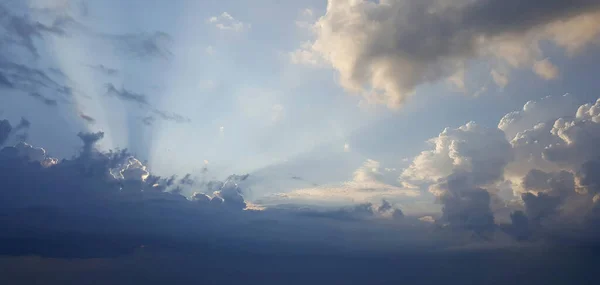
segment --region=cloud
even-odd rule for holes
[[[113,34],[97,33],[97,35],[113,43],[117,50],[128,56],[137,57],[138,59],[149,58],[155,58],[170,59],[173,55],[170,48],[172,43],[172,39],[170,35],[164,32],[157,31],[150,33],[140,33],[118,34]]]
[[[56,106],[58,105],[58,101],[53,99],[48,98],[44,96],[37,92],[28,93],[29,96],[39,101],[48,106]]]
[[[188,123],[192,120],[188,118],[178,114],[172,113],[168,113],[164,111],[153,109],[152,112],[154,114],[160,118],[166,121],[172,121],[178,123]]]
[[[117,89],[113,84],[107,82],[106,87],[107,91],[106,94],[110,96],[114,96],[120,100],[130,102],[137,103],[141,106],[148,109],[154,116],[147,116],[142,119],[142,121],[144,124],[149,126],[153,124],[155,120],[155,116],[159,118],[166,121],[170,121],[178,123],[188,123],[192,121],[190,119],[179,114],[171,113],[154,108],[151,103],[150,103],[146,94],[138,93],[129,90],[124,88]]]
[[[5,143],[9,136],[12,131],[12,126],[8,120],[0,120],[0,145],[2,145]]]
[[[83,151],[75,157],[47,164],[39,161],[49,159],[43,150],[23,143],[0,150],[0,226],[7,231],[0,232],[0,267],[7,268],[10,275],[19,268],[17,259],[35,257],[35,264],[47,266],[58,278],[71,271],[57,270],[60,266],[47,263],[50,259],[80,273],[68,276],[72,281],[90,267],[95,274],[85,274],[87,279],[97,273],[102,279],[109,263],[119,272],[132,266],[147,276],[158,273],[163,279],[152,278],[150,282],[163,283],[173,277],[191,262],[205,274],[193,277],[196,281],[208,276],[207,282],[229,283],[237,279],[226,277],[235,274],[226,264],[241,268],[273,268],[261,262],[267,257],[287,272],[298,276],[298,284],[317,283],[324,271],[331,275],[328,263],[345,269],[330,276],[342,281],[368,283],[374,281],[389,282],[399,266],[396,256],[405,256],[414,270],[434,267],[448,270],[443,275],[454,276],[457,269],[465,270],[478,266],[488,271],[473,280],[473,275],[458,282],[470,283],[488,279],[490,272],[496,272],[541,252],[546,253],[565,244],[559,242],[549,246],[532,248],[531,244],[493,239],[481,242],[462,231],[448,231],[436,223],[434,216],[416,217],[406,216],[389,200],[361,203],[333,210],[321,210],[289,207],[269,208],[260,211],[242,210],[244,185],[249,175],[233,175],[224,180],[190,184],[185,181],[191,176],[162,178],[152,175],[144,163],[124,151],[102,152],[92,147],[103,137],[102,133],[81,133]],[[452,204],[466,206],[462,213],[486,212],[482,200],[488,199],[487,191],[459,191],[461,200]],[[355,174],[354,180],[364,182],[376,179],[381,175],[377,161],[367,161]],[[175,190],[183,184],[215,195],[209,196],[198,191],[188,200]],[[440,282],[449,278],[406,277],[394,279],[426,284]],[[471,227],[488,226],[475,214],[460,219]],[[315,277],[306,279],[307,267],[298,268],[298,264],[314,264]],[[360,273],[348,279],[338,279],[349,267]],[[360,269],[373,268],[377,271],[381,265],[385,269],[374,277]],[[512,272],[530,264],[530,258],[507,271]],[[23,272],[31,272],[31,263],[25,262]],[[570,264],[571,259],[561,259],[557,265]],[[534,179],[538,188],[544,185],[543,179]],[[496,260],[506,261],[506,265],[497,266]],[[228,269],[217,275],[214,270]],[[505,256],[517,252],[523,256]],[[188,260],[171,259],[174,255]],[[585,244],[577,240],[569,240],[576,244]],[[563,257],[549,254],[553,259]],[[518,280],[525,280],[523,273]]]
[[[559,76],[559,72],[558,68],[547,59],[542,59],[544,60],[537,61],[534,63],[533,68],[534,72],[540,77],[544,79],[549,80],[555,79]]]
[[[135,93],[124,88],[117,89],[112,83],[107,83],[106,86],[107,91],[106,94],[109,95],[115,96],[121,100],[135,102],[135,103],[139,103],[141,105],[147,105],[149,104],[146,95],[138,93]]]
[[[509,80],[506,74],[498,72],[497,70],[492,70],[490,73],[494,82],[496,83],[496,85],[502,88],[506,87],[508,84]]]
[[[53,79],[45,72],[39,69],[29,67],[25,65],[7,60],[0,57],[0,84],[4,85],[4,87],[18,90],[43,103],[49,106],[56,106],[58,103],[58,99],[49,98],[41,94],[43,93],[58,94],[63,95],[62,100],[69,100],[73,92],[71,88],[65,85],[59,83]]]
[[[353,174],[353,179],[338,185],[334,184],[297,189],[289,192],[275,194],[260,201],[261,203],[278,204],[288,202],[304,202],[328,204],[335,203],[340,203],[351,204],[375,202],[385,198],[413,198],[421,195],[419,190],[391,185],[383,181],[383,175],[380,168],[380,163],[374,160],[369,159],[358,169]]]
[[[547,97],[540,100],[527,102],[522,110],[509,113],[500,120],[497,129],[483,128],[471,122],[456,129],[447,128],[437,137],[429,140],[432,149],[421,152],[402,173],[400,179],[402,184],[428,188],[443,206],[441,219],[436,219],[436,224],[472,231],[483,235],[486,239],[502,231],[519,240],[553,239],[558,232],[578,231],[580,236],[597,236],[593,229],[600,220],[600,213],[596,204],[599,189],[596,177],[600,175],[597,161],[600,156],[596,146],[600,143],[600,100],[592,104],[579,105],[569,94],[563,96]],[[505,224],[508,219],[513,224]]]
[[[95,124],[96,120],[92,117],[83,113],[80,113],[79,116],[82,119],[87,123],[90,124]]]
[[[217,16],[210,17],[207,21],[210,25],[212,25],[218,29],[239,32],[246,30],[251,28],[251,25],[242,22],[237,20],[228,13],[224,11],[221,15]]]
[[[4,31],[4,36],[0,41],[4,44],[21,46],[28,50],[36,59],[39,55],[35,42],[35,38],[41,38],[46,35],[63,36],[67,35],[66,26],[73,20],[67,16],[56,17],[52,22],[50,26],[31,19],[26,15],[22,16],[18,16],[12,11],[2,4],[0,4],[0,29]]]
[[[86,65],[87,67],[100,73],[109,76],[115,76],[119,74],[119,70],[117,69],[108,67],[102,64],[98,64],[96,65]]]
[[[321,60],[338,72],[340,84],[348,91],[361,94],[369,101],[386,104],[391,107],[399,107],[413,94],[417,86],[458,76],[456,82],[461,82],[460,77],[474,60],[484,60],[490,63],[493,72],[497,68],[508,71],[512,68],[531,67],[545,79],[556,78],[558,71],[543,55],[540,42],[549,41],[573,54],[580,51],[587,45],[595,42],[600,30],[600,3],[589,0],[563,1],[557,0],[547,1],[542,4],[515,0],[504,1],[500,0],[446,1],[431,0],[421,1],[389,0],[376,2],[364,0],[329,0],[326,13],[314,23],[315,40],[292,53],[292,60],[296,62],[304,61],[313,64]],[[495,73],[494,79],[500,87],[508,84],[507,74]]]
[[[552,124],[557,119],[561,117],[571,116],[576,112],[580,105],[574,96],[568,94],[560,96],[548,96],[536,101],[528,101],[524,106],[522,110],[508,113],[501,119],[498,125],[498,128],[504,131],[508,139],[511,140],[519,133],[532,128],[541,123],[548,123]]]
[[[523,179],[523,188],[528,191],[522,195],[522,199],[525,205],[526,213],[529,220],[535,223],[539,223],[546,219],[550,218],[558,213],[560,207],[565,201],[568,196],[576,194],[575,187],[574,177],[572,173],[564,171],[553,173],[548,173],[533,169]]]
[[[406,181],[425,181],[434,182],[458,172],[467,172],[472,174],[475,185],[484,185],[502,178],[504,167],[512,159],[510,145],[506,140],[502,131],[480,126],[472,121],[456,129],[446,128],[438,137],[430,139],[429,143],[433,146],[432,150],[423,151],[414,159],[409,167],[403,171],[402,178]]]

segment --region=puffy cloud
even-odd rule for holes
[[[600,189],[600,158],[596,158],[586,162],[580,167],[576,173],[576,183],[579,191],[597,195],[593,197],[595,203],[599,199]]]
[[[443,206],[441,222],[445,223],[454,228],[464,229],[480,233],[492,232],[495,228],[494,216],[490,206],[493,197],[486,188],[502,180],[505,168],[512,158],[511,148],[502,130],[482,127],[472,122],[455,129],[446,128],[438,137],[429,140],[434,149],[425,151],[415,157],[410,166],[402,172],[401,179],[413,183],[429,185],[429,191],[438,197]]]
[[[250,24],[246,24],[236,19],[227,12],[223,12],[221,15],[217,16],[210,17],[207,21],[208,23],[221,30],[227,30],[231,31],[240,32],[244,30],[248,29],[252,26]]]
[[[370,101],[384,103],[392,107],[400,106],[414,91],[419,84],[454,78],[453,82],[462,82],[461,78],[471,61],[479,59],[488,60],[492,66],[504,69],[530,67],[546,79],[555,78],[558,72],[550,62],[545,60],[539,43],[548,40],[572,54],[579,51],[595,40],[600,31],[600,5],[597,1],[587,0],[566,1],[554,0],[542,4],[515,0],[455,0],[449,1],[433,0],[419,1],[397,0],[374,1],[360,0],[329,0],[326,13],[314,23],[315,40],[292,53],[292,60],[313,63],[323,61],[339,72],[340,84],[349,91],[360,93]],[[508,84],[506,74],[491,74],[500,86]]]
[[[46,158],[46,151],[42,148],[37,148],[23,142],[19,142],[15,147],[18,152],[19,156],[26,157],[28,160],[41,162],[42,161]]]
[[[522,198],[528,218],[535,223],[539,223],[554,216],[559,214],[559,208],[570,195],[576,195],[574,177],[571,172],[564,171],[553,173],[548,173],[538,170],[531,170],[523,179],[523,188],[529,192],[523,194]]]
[[[109,170],[115,179],[120,179],[128,181],[144,181],[148,178],[150,174],[146,166],[141,163],[140,161],[133,157],[128,157],[119,167]]]
[[[494,219],[490,206],[490,193],[485,189],[477,187],[473,182],[471,174],[461,173],[462,174],[452,175],[442,182],[435,185],[436,193],[439,193],[439,199],[443,205],[442,214],[442,219],[454,228],[462,228],[480,233],[488,232],[493,230],[495,226]]]
[[[594,158],[600,156],[600,151],[597,147],[600,142],[600,99],[594,104],[586,104],[581,106],[578,110],[574,119],[564,118],[560,118],[556,120],[551,131],[553,135],[561,140],[557,143],[548,145],[547,149],[544,150],[544,157],[548,160],[572,169],[574,169],[590,158]]]
[[[242,210],[246,208],[246,203],[241,189],[238,184],[239,183],[247,179],[248,175],[239,176],[237,175],[232,175],[223,183],[219,190],[214,192],[214,196],[223,199],[223,205]]]
[[[537,61],[533,66],[533,68],[534,72],[542,78],[547,80],[551,80],[557,78],[559,74],[559,72],[558,68],[547,59],[542,59],[544,60]]]
[[[536,101],[528,101],[524,106],[522,110],[508,113],[499,121],[498,128],[506,132],[506,137],[511,141],[520,132],[528,130],[541,123],[549,123],[551,126],[555,120],[561,117],[571,116],[576,112],[579,107],[579,105],[575,97],[569,94],[566,94],[561,96],[548,96]]]
[[[104,132],[88,133],[81,132],[77,134],[80,139],[81,139],[84,144],[83,148],[82,153],[83,156],[87,156],[91,155],[94,150],[94,147],[97,142],[104,138]]]
[[[503,134],[500,130],[482,127],[472,121],[456,129],[446,128],[438,137],[430,139],[429,143],[433,145],[433,149],[424,151],[416,157],[408,168],[403,171],[402,178],[408,181],[423,181],[434,182],[457,172],[470,172],[476,185],[484,185],[496,181],[502,177],[505,165],[511,160],[511,149]]]

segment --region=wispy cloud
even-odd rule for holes
[[[236,19],[227,12],[224,12],[220,15],[211,17],[206,21],[218,29],[231,31],[240,32],[251,28],[251,25],[242,22]]]

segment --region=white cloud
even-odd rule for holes
[[[214,55],[216,52],[215,48],[212,46],[208,46],[205,48],[205,52],[209,55]]]
[[[242,22],[236,19],[227,12],[223,12],[221,15],[212,17],[207,20],[208,23],[221,30],[225,30],[239,32],[246,30],[251,28],[251,25]]]
[[[128,157],[121,165],[116,168],[110,170],[110,172],[115,179],[123,180],[128,181],[140,181],[142,182],[146,180],[150,174],[146,166],[142,164],[139,160],[133,157]]]
[[[531,129],[536,125],[542,123],[553,123],[557,118],[572,115],[578,109],[579,105],[574,97],[570,94],[566,94],[561,96],[548,96],[536,101],[530,101],[525,104],[522,110],[509,113],[504,116],[499,122],[498,127],[506,133],[506,137],[511,141],[519,132]]]
[[[308,188],[297,189],[290,192],[277,194],[268,199],[278,202],[289,201],[335,203],[342,203],[351,204],[371,202],[378,202],[382,199],[396,199],[410,197],[416,197],[420,195],[420,191],[416,189],[405,188],[388,184],[381,181],[382,175],[379,162],[369,159],[358,169],[353,174],[353,179],[338,185],[317,186]]]
[[[379,1],[357,0],[328,0],[327,13],[312,24],[316,38],[309,44],[304,44],[290,55],[293,62],[314,64],[323,62],[339,72],[339,83],[348,91],[361,94],[370,102],[384,103],[391,107],[398,107],[411,95],[420,84],[453,78],[460,88],[464,82],[457,75],[474,60],[487,60],[492,67],[507,71],[492,76],[498,85],[505,86],[508,82],[508,72],[512,68],[533,68],[542,78],[549,79],[558,76],[558,69],[545,60],[539,44],[543,41],[549,41],[573,54],[596,41],[600,31],[600,5],[593,1],[582,0],[568,1],[546,6],[532,2],[491,0],[487,1],[438,0],[424,1],[394,0]]]
[[[468,123],[456,129],[446,128],[438,137],[430,139],[433,149],[425,151],[415,157],[411,164],[402,174],[402,179],[409,181],[417,181],[434,182],[457,172],[469,172],[476,176],[479,185],[494,181],[502,176],[504,167],[511,159],[510,146],[500,130],[481,127],[473,122]]]
[[[557,67],[551,62],[547,59],[542,59],[544,60],[537,61],[534,63],[533,68],[534,72],[542,78],[547,80],[551,80],[557,78],[559,75],[559,71]]]
[[[496,84],[498,86],[502,88],[506,87],[508,84],[508,78],[506,74],[498,72],[497,70],[491,70],[490,74],[491,74],[493,80]]]
[[[344,152],[350,152],[351,150],[350,145],[347,143],[345,143],[343,147]]]

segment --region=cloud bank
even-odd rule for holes
[[[600,99],[593,104],[586,104],[575,107],[571,95],[563,95],[528,102],[521,111],[512,112],[502,118],[497,128],[483,128],[471,122],[457,129],[446,129],[436,138],[429,140],[434,149],[425,151],[413,159],[411,165],[402,172],[401,180],[424,187],[438,198],[443,207],[441,222],[450,227],[471,229],[477,232],[491,232],[499,228],[522,239],[528,236],[535,239],[549,238],[549,232],[558,231],[562,235],[576,227],[578,234],[589,237],[597,237],[599,197],[596,176],[600,175],[597,161],[600,156],[597,146],[600,141]],[[511,211],[512,225],[503,225],[495,220],[496,213]],[[498,193],[507,186],[513,191],[513,199],[501,201]]]

